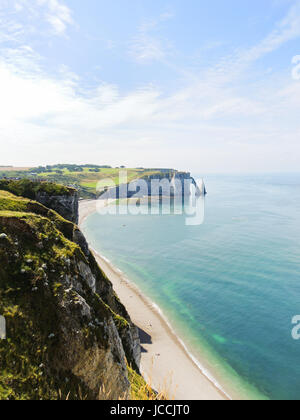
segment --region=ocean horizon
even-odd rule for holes
[[[147,296],[158,306],[191,353],[200,363],[202,368],[233,398],[256,399],[300,399],[298,385],[300,380],[299,353],[300,342],[292,339],[292,318],[300,313],[299,283],[300,261],[299,257],[300,241],[300,174],[214,175],[204,176],[208,193],[204,201],[204,224],[187,226],[185,214],[131,215],[91,215],[83,222],[83,230],[92,247],[107,258]],[[125,207],[124,203],[120,202],[120,208]]]

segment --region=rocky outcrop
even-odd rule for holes
[[[114,312],[118,316],[127,322],[118,322],[119,332],[126,355],[128,363],[136,370],[139,371],[141,356],[141,349],[138,329],[132,322],[124,306],[120,301],[114,291],[112,284],[98,265],[93,254],[89,249],[88,245],[84,236],[79,229],[74,229],[74,240],[80,247],[89,262],[89,266],[82,269],[86,270],[85,276],[95,285],[95,291]]]
[[[65,219],[77,224],[78,222],[78,194],[77,190],[62,185],[58,185],[53,183],[32,181],[25,179],[20,180],[0,180],[0,190],[10,192],[18,196],[34,200],[55,211]]]
[[[7,340],[0,340],[0,399],[125,399],[129,397],[131,388],[128,373],[128,366],[132,367],[138,375],[141,351],[137,328],[132,323],[126,310],[114,292],[112,285],[99,267],[82,234],[74,224],[61,217],[58,213],[35,201],[11,194],[7,190],[16,190],[16,185],[6,185],[5,192],[0,190],[0,315],[5,316],[7,327]],[[48,194],[53,200],[49,201],[44,187],[44,191],[34,191],[37,197],[64,213],[67,207],[61,204],[69,196],[75,200],[75,195],[61,191],[62,201],[55,190]],[[76,212],[76,206],[73,202],[70,213]],[[32,190],[27,190],[27,194],[31,196]]]
[[[78,223],[78,194],[76,190],[70,189],[70,193],[66,195],[50,195],[46,192],[40,191],[35,195],[35,200],[39,202],[48,208],[52,209],[58,213],[64,218],[76,224]]]

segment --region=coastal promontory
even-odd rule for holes
[[[59,185],[22,180],[18,181],[0,181],[0,314],[5,319],[7,336],[5,340],[0,340],[0,399],[127,399],[133,397],[132,393],[143,380],[139,375],[140,347],[138,331],[114,291],[110,282],[99,267],[90,251],[83,235],[73,222],[78,220],[78,198],[75,190]]]

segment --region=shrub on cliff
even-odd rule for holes
[[[45,193],[50,196],[61,195],[72,195],[76,191],[63,185],[46,182],[42,182],[32,181],[27,179],[17,180],[7,180],[3,179],[5,180],[0,180],[0,190],[7,191],[19,196],[25,197],[31,199],[35,199],[38,193]]]

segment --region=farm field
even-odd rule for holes
[[[71,186],[79,190],[81,198],[95,198],[97,195],[97,191],[109,186],[112,181],[117,185],[120,183],[119,176],[120,170],[127,171],[127,181],[129,182],[142,177],[147,176],[160,171],[158,170],[154,170],[130,168],[114,168],[106,166],[92,165],[77,165],[61,164],[58,165],[30,168],[0,167],[0,178],[24,178],[34,180],[43,180],[51,182],[59,183],[64,185]]]

